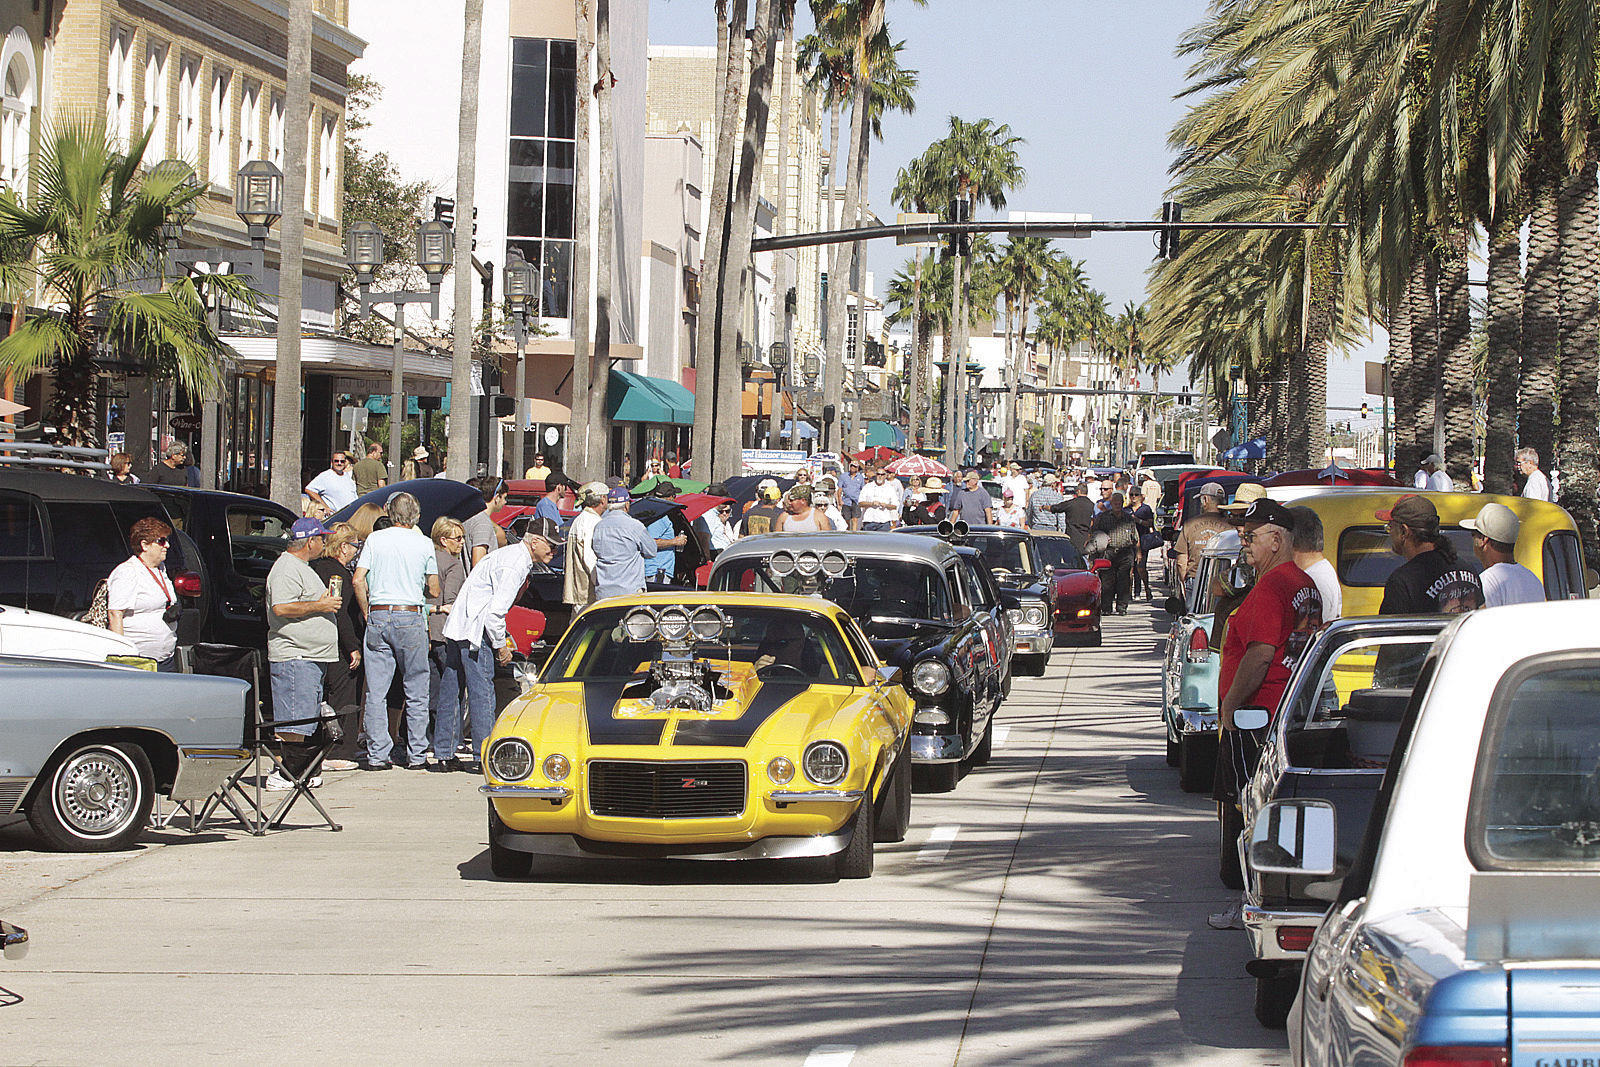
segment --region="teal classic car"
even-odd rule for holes
[[[1211,788],[1217,745],[1217,714],[1220,643],[1212,647],[1215,602],[1248,578],[1249,566],[1239,563],[1241,545],[1236,531],[1220,532],[1203,552],[1194,583],[1184,597],[1169,597],[1164,609],[1175,618],[1164,655],[1162,712],[1168,765],[1178,768],[1181,789],[1191,792],[1205,792]]]

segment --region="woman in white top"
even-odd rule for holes
[[[111,572],[107,585],[109,629],[132,640],[139,655],[154,659],[160,672],[176,672],[175,650],[177,641],[176,624],[180,609],[175,590],[163,569],[173,528],[159,519],[148,517],[133,523],[129,536],[134,555]]]
[[[1009,486],[1002,490],[1001,506],[996,511],[996,521],[998,525],[1008,527],[1022,527],[1025,523],[1024,509],[1016,501],[1015,493]]]

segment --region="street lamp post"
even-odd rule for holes
[[[526,368],[525,355],[528,332],[528,319],[533,306],[535,290],[538,280],[536,269],[524,259],[519,250],[513,248],[509,251],[504,269],[504,291],[511,310],[516,353],[515,388],[516,402],[513,433],[514,460],[511,466],[512,477],[525,469],[525,437],[527,420],[524,411],[526,395]]]
[[[398,481],[401,464],[401,431],[406,414],[403,368],[404,304],[427,303],[432,318],[438,319],[441,282],[453,263],[453,236],[449,225],[437,219],[423,223],[417,233],[417,261],[428,279],[428,292],[401,290],[384,293],[370,292],[376,272],[383,264],[383,235],[376,223],[363,219],[346,226],[345,247],[347,263],[356,276],[359,288],[361,318],[367,317],[373,305],[385,303],[394,306],[393,355],[391,380],[389,450],[394,469],[391,483]]]
[[[161,280],[165,283],[168,264],[181,276],[202,265],[214,272],[228,265],[233,273],[247,277],[252,287],[258,287],[264,279],[265,243],[271,228],[281,217],[283,175],[277,167],[265,160],[252,160],[242,165],[236,176],[235,214],[246,224],[250,245],[247,249],[215,248],[186,249],[178,247],[184,231],[197,213],[191,199],[161,225],[165,246]],[[220,398],[210,397],[201,399],[201,483],[214,489],[220,482],[219,446]],[[172,176],[180,187],[191,188],[199,185],[191,165],[180,160],[166,159],[152,167],[152,174]],[[220,332],[220,308],[207,308],[214,331]]]

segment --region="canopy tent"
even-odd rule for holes
[[[802,420],[799,424],[799,440],[813,440],[819,436],[819,431],[815,425],[807,421]],[[786,421],[783,426],[781,433],[781,437],[792,437],[794,433],[794,421]]]
[[[694,420],[694,394],[676,382],[612,368],[610,372],[607,400],[608,415],[613,421],[663,424],[692,425]]]
[[[890,423],[883,421],[873,420],[868,422],[865,443],[867,447],[883,446],[903,450],[905,442],[905,435],[904,431]]]

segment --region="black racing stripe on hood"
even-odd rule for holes
[[[740,717],[730,720],[696,720],[679,722],[673,745],[723,747],[744,747],[763,723],[784,705],[807,691],[812,683],[765,681]]]
[[[635,680],[631,679],[583,681],[583,698],[589,741],[592,745],[660,745],[666,723],[664,719],[623,719],[615,717],[614,712],[623,692]]]

